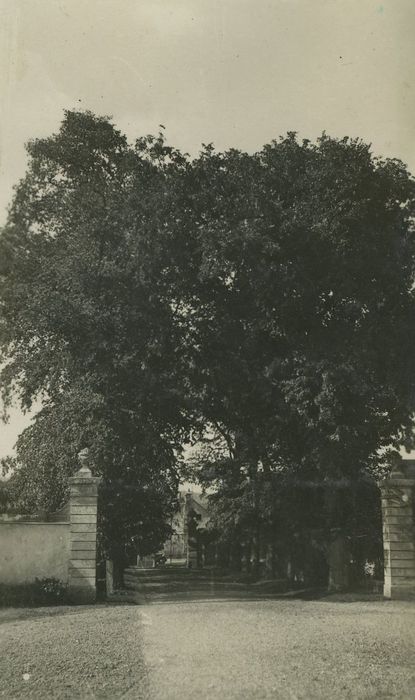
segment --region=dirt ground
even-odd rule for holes
[[[338,602],[331,601],[206,599],[158,601],[144,605],[106,605],[28,610],[4,610],[0,612],[0,696],[9,699],[133,698],[150,700],[183,700],[199,698],[227,700],[257,698],[297,699],[396,698],[407,700],[415,699],[415,605],[411,603],[379,602]]]

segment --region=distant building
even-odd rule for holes
[[[168,562],[180,560],[189,562],[192,558],[191,554],[192,550],[196,550],[195,534],[197,530],[204,530],[209,520],[208,505],[207,498],[201,494],[191,491],[179,493],[179,509],[172,519],[171,525],[173,533],[169,539],[164,544],[163,550]]]

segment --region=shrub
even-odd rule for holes
[[[64,604],[66,601],[66,585],[61,581],[53,577],[40,579],[36,578],[34,582],[22,584],[0,584],[0,607],[26,607],[35,606]]]
[[[58,579],[52,577],[50,578],[44,578],[40,579],[36,578],[34,584],[33,584],[35,595],[40,601],[44,601],[46,603],[62,603],[66,596],[66,586]]]

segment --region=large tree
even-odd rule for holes
[[[207,149],[187,173],[191,204],[183,219],[191,218],[197,268],[190,300],[197,352],[195,379],[202,389],[204,415],[227,439],[232,454],[265,469],[282,465],[323,476],[357,475],[366,468],[380,469],[386,453],[402,444],[412,445],[415,376],[414,339],[414,181],[400,161],[373,158],[369,147],[358,140],[322,138],[315,144],[298,141],[293,133],[251,157],[235,151],[219,155]]]
[[[351,498],[354,483],[365,491],[365,474],[380,475],[396,455],[399,445],[413,445],[415,359],[411,349],[414,341],[414,181],[400,161],[374,158],[369,147],[357,140],[321,138],[314,145],[291,134],[251,157],[235,151],[220,155],[209,148],[194,164],[190,186],[196,189],[192,211],[198,276],[193,288],[193,310],[198,352],[195,377],[202,389],[203,411],[212,429],[204,438],[209,442],[222,441],[222,452],[213,459],[202,454],[203,482],[215,486],[212,506],[219,529],[254,542],[258,559],[258,533],[300,527],[296,515],[307,511],[306,502],[299,510],[283,508],[298,493],[295,478],[325,482],[325,529],[351,534],[353,520],[363,511],[358,499]],[[351,491],[329,485],[348,477]],[[372,505],[373,523],[379,523],[377,504]]]
[[[290,134],[252,155],[233,150],[219,154],[207,145],[193,162],[166,144],[162,136],[141,138],[132,146],[108,119],[68,111],[57,135],[29,143],[30,162],[26,176],[18,185],[0,241],[2,389],[6,404],[16,394],[25,408],[37,398],[43,405],[33,424],[18,441],[16,489],[27,507],[56,507],[64,499],[67,475],[74,469],[76,451],[87,444],[107,489],[114,490],[122,513],[123,494],[135,492],[138,483],[150,490],[168,513],[180,475],[180,448],[189,437],[219,435],[225,442],[232,469],[253,483],[260,474],[287,471],[322,479],[346,476],[354,479],[367,469],[379,472],[388,454],[400,444],[412,444],[415,375],[414,336],[414,182],[401,162],[374,158],[369,147],[357,140],[322,137],[314,144]],[[126,534],[110,498],[108,512],[118,538]],[[130,535],[138,533],[135,520]]]
[[[167,208],[168,183],[184,166],[184,158],[164,144],[162,137],[142,139],[131,147],[109,120],[86,113],[67,112],[58,135],[31,142],[28,147],[30,159],[27,174],[17,187],[6,226],[1,237],[1,318],[0,337],[3,367],[1,377],[5,406],[16,394],[25,409],[36,399],[42,405],[31,426],[19,438],[17,446],[15,493],[25,509],[59,507],[67,495],[67,477],[76,469],[76,454],[83,445],[90,448],[92,462],[102,478],[108,503],[105,533],[137,538],[137,522],[141,522],[141,543],[144,549],[142,508],[143,492],[160,503],[161,523],[165,522],[176,498],[181,446],[189,431],[189,419],[177,396],[185,365],[179,328],[174,322],[169,283],[165,275],[171,242],[157,215],[160,202]],[[136,517],[131,518],[134,503],[126,505],[136,494]],[[162,541],[164,528],[159,523],[156,528]],[[154,529],[148,534],[154,546]]]

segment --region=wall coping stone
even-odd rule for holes
[[[0,525],[7,525],[5,526],[12,525],[27,525],[34,526],[32,525],[46,526],[50,526],[61,525],[70,526],[70,521],[45,521],[31,520],[8,520],[8,521],[0,519]]]

